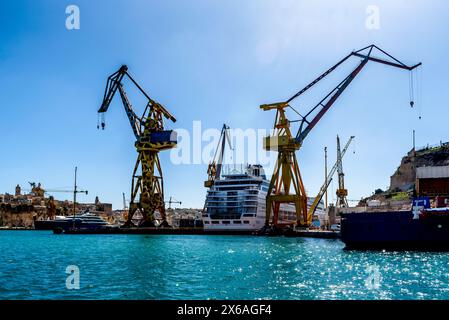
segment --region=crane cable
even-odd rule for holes
[[[356,150],[355,145],[356,142],[353,142],[352,144],[353,154],[356,154]]]
[[[411,108],[413,108],[415,103],[414,98],[414,81],[413,70],[411,70],[409,74],[409,96],[410,104]]]
[[[422,117],[422,83],[423,79],[422,72],[422,68],[419,68],[417,72],[417,93],[418,111],[419,119],[423,118]]]
[[[415,70],[411,70],[409,76],[409,95],[410,105],[413,109],[417,104],[418,108],[414,108],[418,111],[418,119],[422,120],[421,110],[422,112],[422,106],[421,108],[422,100],[422,71],[419,70],[422,68],[418,68],[415,74]],[[415,91],[416,93],[416,100],[415,97]]]

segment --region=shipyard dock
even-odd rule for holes
[[[258,231],[247,231],[243,230],[237,231],[230,231],[222,230],[206,231],[202,228],[134,228],[108,227],[110,228],[88,229],[82,229],[54,230],[52,231],[56,234],[70,234],[74,235],[81,234],[95,234],[102,235],[115,234],[158,235],[239,235],[262,236],[274,236],[299,237],[333,239],[340,238],[340,232],[320,230],[305,230],[297,231],[281,232],[274,234],[263,234]]]
[[[249,231],[230,232],[222,231],[217,231],[205,232],[203,228],[153,228],[149,227],[135,228],[124,228],[119,227],[115,228],[86,229],[72,229],[66,230],[62,232],[58,230],[54,230],[54,233],[75,234],[128,234],[165,235],[163,234],[170,235],[231,235],[229,234],[238,235],[255,235],[256,233]]]

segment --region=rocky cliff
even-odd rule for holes
[[[402,159],[399,166],[390,178],[390,187],[385,191],[377,189],[372,196],[365,198],[360,201],[359,206],[365,206],[369,200],[378,200],[382,202],[388,201],[390,200],[399,201],[407,199],[412,195],[415,188],[416,172],[416,167],[431,166],[444,166],[449,165],[449,142],[441,143],[439,145],[430,147],[430,146],[417,150],[410,150]]]
[[[428,166],[444,166],[449,165],[449,143],[443,143],[438,146],[432,147],[428,147],[415,151],[413,149],[407,153],[407,155],[403,157],[399,166],[395,172],[390,178],[390,184],[389,191],[394,192],[413,190],[415,184],[416,170],[417,167]]]

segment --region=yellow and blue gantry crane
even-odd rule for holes
[[[147,227],[155,227],[155,212],[158,211],[162,220],[158,225],[162,227],[168,225],[166,220],[162,169],[158,154],[161,151],[171,149],[175,147],[177,143],[177,136],[175,130],[164,130],[164,118],[176,122],[175,117],[161,104],[152,99],[133,78],[128,72],[127,65],[122,65],[120,69],[108,77],[102,104],[98,111],[99,114],[104,114],[108,109],[115,94],[118,90],[125,110],[136,139],[135,144],[138,155],[132,176],[131,198],[129,208],[129,212],[125,226],[133,226],[132,221],[133,217],[138,210],[143,217],[138,226]],[[143,113],[140,117],[136,115],[125,91],[122,83],[125,76],[135,85],[140,93],[146,98],[146,106]],[[103,130],[105,126],[104,117],[100,123]]]

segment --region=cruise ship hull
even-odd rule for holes
[[[449,250],[449,214],[445,213],[424,213],[416,217],[411,210],[407,211],[398,211],[387,210],[378,212],[362,212],[342,213],[341,226],[341,238],[348,249],[374,249],[441,250]]]

